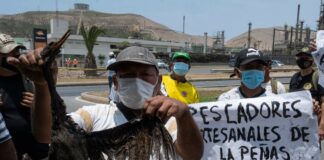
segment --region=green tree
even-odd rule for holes
[[[93,53],[93,49],[97,39],[99,35],[103,34],[104,32],[105,31],[95,26],[93,26],[88,30],[86,30],[83,24],[81,24],[80,31],[81,35],[83,36],[84,42],[88,52],[85,58],[85,66],[83,66],[87,69],[94,69],[92,70],[85,70],[84,72],[87,77],[90,76],[97,76],[97,73],[95,69],[97,69],[96,60],[96,59]]]

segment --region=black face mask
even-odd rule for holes
[[[309,60],[301,59],[297,59],[296,62],[300,69],[305,69],[311,67],[313,63],[313,61]]]
[[[19,70],[15,67],[14,66],[7,63],[6,58],[7,57],[3,57],[1,60],[1,64],[0,67],[4,68],[13,72],[18,73],[19,73]]]

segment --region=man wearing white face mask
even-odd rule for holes
[[[113,82],[120,101],[116,104],[112,101],[107,105],[102,104],[93,106],[86,106],[71,114],[71,116],[77,124],[88,132],[98,131],[115,127],[125,123],[131,119],[143,116],[145,114],[158,117],[163,121],[168,121],[165,125],[172,137],[174,142],[174,146],[176,153],[184,159],[200,159],[203,152],[203,142],[199,130],[194,121],[187,105],[179,101],[163,96],[157,96],[160,89],[160,85],[162,78],[159,74],[159,72],[156,60],[153,54],[143,47],[137,47],[129,47],[120,52],[116,58],[116,62],[110,65],[108,69],[116,71],[116,75],[113,76]]]
[[[228,100],[235,99],[252,98],[273,95],[273,93],[271,92],[266,92],[266,90],[260,85],[263,83],[265,75],[265,68],[267,64],[263,56],[258,50],[252,48],[241,50],[236,57],[235,67],[234,72],[235,73],[237,77],[239,77],[241,81],[241,85],[232,89],[227,92],[224,93],[219,96],[218,100]]]
[[[172,61],[170,64],[171,74],[169,75],[164,75],[162,79],[161,91],[164,95],[178,100],[186,104],[197,103],[199,102],[199,98],[198,93],[196,89],[190,82],[186,80],[185,76],[189,71],[190,67],[190,57],[188,53],[182,52],[175,52],[172,57]]]

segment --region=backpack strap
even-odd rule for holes
[[[314,88],[317,92],[318,88],[319,74],[318,70],[316,70],[313,72],[312,79],[312,83],[314,87]]]
[[[271,79],[271,83],[272,93],[277,94],[278,94],[278,84],[277,80],[276,80],[272,78]]]
[[[120,102],[119,102],[117,103],[116,104],[117,108],[119,109],[128,121],[130,121],[136,118],[135,114],[133,113],[131,109],[127,108],[125,105]]]

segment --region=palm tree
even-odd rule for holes
[[[97,38],[99,35],[104,33],[104,30],[101,29],[95,26],[93,26],[88,30],[85,29],[83,23],[82,23],[80,28],[80,32],[83,37],[87,51],[88,51],[85,60],[85,69],[94,69],[92,70],[85,70],[84,72],[87,77],[90,76],[97,76],[96,70],[97,68],[95,56],[94,57],[93,50],[94,46],[96,43]]]

